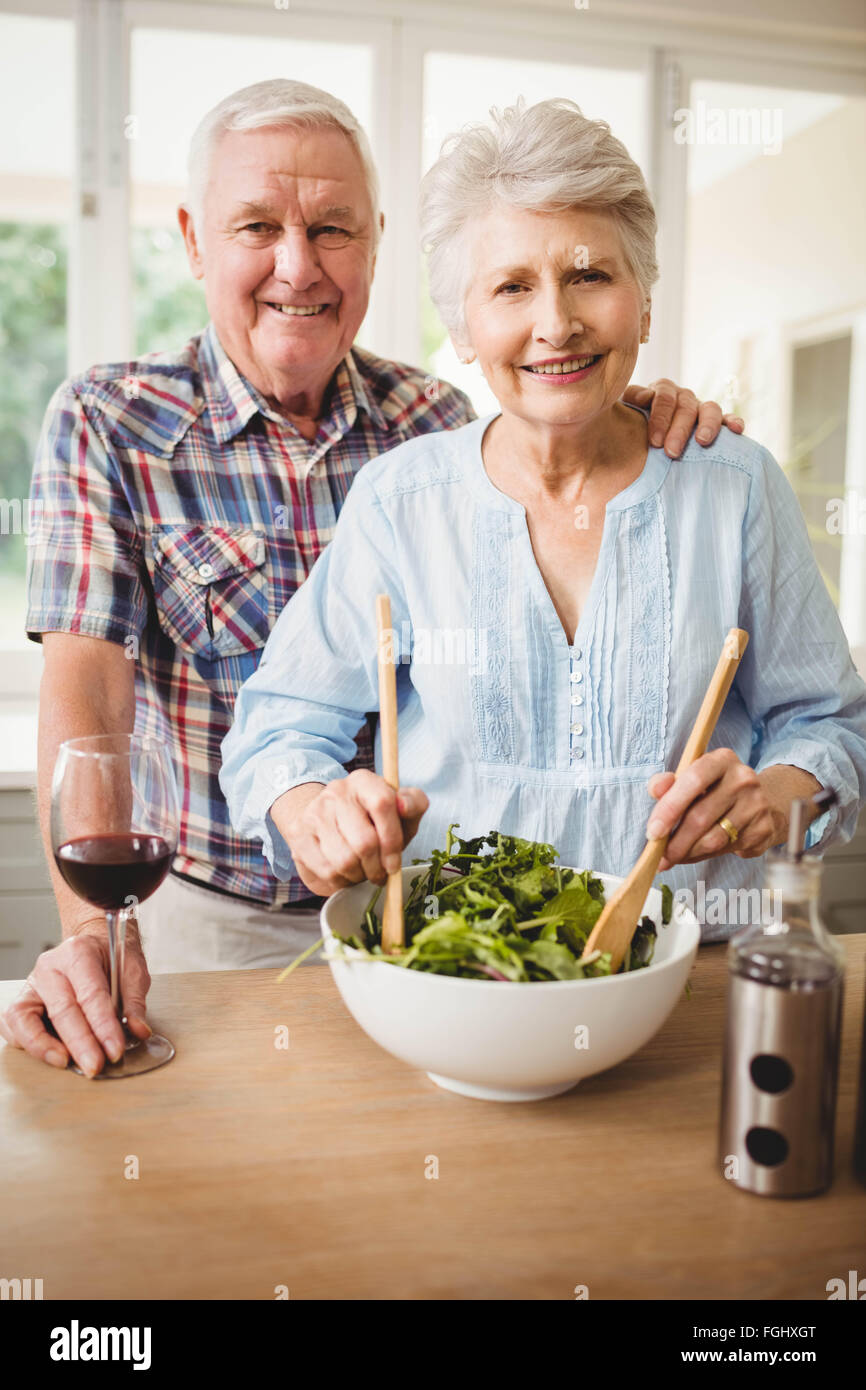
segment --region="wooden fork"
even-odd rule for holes
[[[396,792],[399,788],[396,677],[393,650],[389,660],[386,649],[392,644],[390,597],[386,594],[379,594],[376,601],[376,612],[378,639],[378,665],[380,721],[384,779]],[[393,953],[400,951],[405,947],[402,867],[388,875],[383,913],[382,936],[382,951]]]
[[[598,950],[611,953],[611,974],[616,973],[620,968],[630,945],[659,864],[672,831],[660,838],[649,840],[632,870],[604,907],[588,938],[581,959]],[[675,774],[676,779],[704,753],[717,721],[749,639],[746,630],[731,629],[728,633],[718,662]]]

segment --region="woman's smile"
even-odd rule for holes
[[[546,359],[541,362],[521,365],[520,369],[529,377],[546,385],[560,386],[582,380],[590,374],[601,361],[604,354],[597,354],[554,359]]]

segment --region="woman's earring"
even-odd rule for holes
[[[476,354],[472,353],[471,355],[461,355],[459,358],[460,362],[464,364],[468,364],[472,363],[475,359]]]
[[[649,340],[649,334],[645,334],[640,338],[640,343],[643,344],[647,343]]]

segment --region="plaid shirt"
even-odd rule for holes
[[[39,521],[28,548],[27,635],[38,642],[45,630],[81,634],[123,644],[135,663],[136,731],[156,736],[173,751],[181,808],[179,846],[172,868],[202,884],[277,908],[310,896],[302,881],[277,882],[257,844],[235,834],[218,781],[222,741],[231,724],[236,692],[256,668],[271,627],[329,541],[352,480],[364,462],[415,435],[460,426],[475,417],[467,397],[456,388],[356,347],[338,365],[315,439],[309,442],[235,369],[210,325],[176,353],[150,353],[130,362],[99,365],[61,384],[49,403],[36,456],[31,493]],[[354,766],[373,766],[369,731],[359,732]]]

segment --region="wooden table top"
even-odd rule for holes
[[[178,1056],[160,1071],[118,1082],[95,1082],[50,1068],[7,1046],[0,1053],[0,1223],[3,1277],[43,1278],[44,1299],[273,1299],[282,1285],[292,1299],[572,1299],[581,1284],[591,1299],[826,1299],[827,1280],[866,1269],[866,1194],[851,1172],[866,933],[842,938],[848,960],[837,1124],[835,1183],[820,1197],[788,1201],[742,1193],[722,1178],[715,1161],[726,972],[724,947],[703,946],[692,971],[692,998],[682,998],[660,1033],[633,1058],[551,1100],[513,1105],[476,1101],[447,1092],[374,1045],[347,1014],[326,966],[306,966],[278,986],[274,970],[157,976],[150,993],[149,1021],[175,1041]],[[618,1173],[617,1198],[608,1212],[592,1194]],[[18,993],[20,982],[1,982],[0,1008]],[[289,1049],[275,1048],[275,1029],[289,1028]]]

